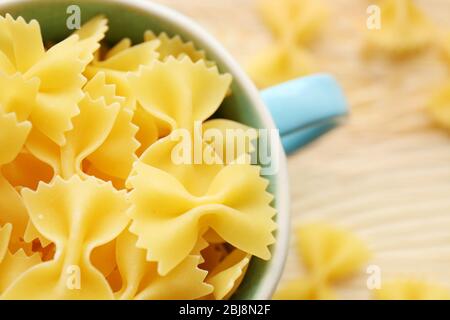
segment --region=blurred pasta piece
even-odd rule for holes
[[[67,181],[58,177],[50,184],[41,183],[36,191],[26,189],[21,192],[33,224],[40,233],[56,244],[56,250],[55,259],[41,264],[21,274],[3,294],[4,299],[114,299],[113,293],[104,277],[98,270],[94,268],[89,258],[93,249],[101,246],[113,240],[127,227],[129,220],[125,213],[128,207],[125,192],[120,192],[114,189],[111,184],[102,182],[92,177],[85,180],[76,175]],[[48,206],[49,201],[54,206]]]
[[[328,14],[326,8],[322,5],[320,1],[314,0],[262,0],[259,7],[262,18],[270,28],[277,39],[286,40],[294,45],[304,45],[310,43],[319,33]]]
[[[450,293],[449,289],[436,284],[424,282],[425,281],[409,280],[396,280],[384,283],[383,282],[381,289],[375,291],[375,297],[379,300],[450,300]]]
[[[253,58],[247,69],[248,73],[259,88],[265,88],[305,75],[309,74],[315,71],[314,63],[312,58],[306,50],[291,44],[284,43],[276,43],[262,51],[259,55]]]
[[[347,278],[358,272],[369,259],[371,255],[364,242],[348,231],[343,230],[324,224],[318,223],[298,227],[296,231],[297,240],[296,247],[307,270],[307,275],[296,280],[279,289],[274,298],[277,299],[295,300],[308,299],[335,299],[335,294],[330,286],[335,282]]]
[[[366,40],[366,51],[368,55],[376,52],[385,53],[394,56],[402,56],[416,52],[425,48],[430,45],[434,36],[434,29],[431,23],[421,10],[416,6],[412,0],[383,0],[380,5],[381,13],[381,25],[379,29],[372,29],[368,30]]]

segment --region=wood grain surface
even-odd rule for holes
[[[322,35],[310,49],[316,62],[317,70],[329,72],[336,76],[344,88],[352,109],[351,116],[343,126],[288,159],[291,180],[293,224],[323,221],[350,229],[365,240],[373,252],[371,263],[381,267],[383,280],[402,277],[435,281],[450,288],[450,137],[448,133],[435,127],[425,111],[425,105],[433,91],[449,77],[448,70],[439,58],[439,51],[433,49],[406,60],[364,59],[361,54],[367,17],[366,8],[372,2],[363,0],[321,0],[330,9],[331,15]],[[258,16],[255,0],[157,0],[192,17],[218,38],[243,66],[273,41],[271,35]],[[450,0],[423,0],[416,2],[441,30],[450,30]],[[364,299],[372,296],[366,285],[367,276],[364,269],[360,274],[337,285],[339,297],[343,299]],[[300,259],[292,249],[282,281],[287,281],[303,273]]]

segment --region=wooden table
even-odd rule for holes
[[[292,211],[294,224],[323,221],[350,229],[366,241],[374,254],[370,263],[381,267],[383,279],[406,277],[435,281],[450,287],[450,137],[448,133],[436,128],[425,111],[425,105],[434,89],[450,77],[437,52],[433,50],[404,61],[369,60],[362,58],[361,51],[366,25],[366,9],[371,1],[359,0],[321,0],[331,9],[331,16],[322,36],[311,49],[320,71],[330,72],[338,78],[347,94],[353,113],[342,127],[289,158],[292,195]],[[158,0],[194,18],[220,40],[244,66],[252,57],[271,43],[271,36],[256,12],[254,0]],[[339,297],[345,299],[363,299],[372,296],[366,285],[367,275],[363,269],[360,274],[337,285]],[[450,0],[423,0],[417,2],[441,29],[450,30]],[[303,273],[300,259],[291,249],[283,281],[287,281]]]

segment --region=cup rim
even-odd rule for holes
[[[80,2],[102,2],[106,5],[117,3],[149,13],[184,31],[202,44],[202,48],[220,58],[222,64],[228,72],[233,75],[233,79],[248,97],[261,119],[262,124],[269,130],[277,128],[256,87],[238,63],[224,47],[211,35],[195,21],[181,13],[164,5],[149,1],[123,0],[110,0],[106,1],[92,0],[76,0]],[[277,143],[279,170],[274,179],[277,216],[277,232],[276,241],[272,248],[272,257],[259,285],[252,299],[257,300],[267,300],[272,298],[283,272],[288,253],[290,234],[290,200],[289,185],[286,156],[279,137],[273,142]],[[9,5],[26,4],[37,0],[3,0],[0,4],[0,9],[6,10]]]

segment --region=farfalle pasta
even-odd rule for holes
[[[303,0],[261,0],[259,8],[263,19],[270,28],[276,37],[282,39],[293,42],[293,44],[304,45],[314,39],[321,30],[323,24],[327,16],[327,10],[319,1]]]
[[[0,18],[0,86],[5,89],[0,92],[0,299],[114,299],[118,300],[205,299],[229,299],[242,282],[252,258],[271,259],[270,245],[274,243],[275,210],[271,205],[274,196],[267,192],[268,182],[260,174],[260,168],[249,161],[258,137],[256,130],[244,138],[244,148],[236,148],[237,136],[224,136],[228,129],[247,133],[251,128],[228,119],[211,119],[230,92],[231,75],[221,73],[213,61],[207,60],[205,52],[178,36],[145,32],[142,43],[134,44],[127,37],[111,47],[102,42],[108,29],[107,17],[94,17],[66,39],[51,46],[45,46],[38,22],[8,16]],[[193,162],[178,162],[177,151],[186,151]],[[199,145],[180,145],[181,138],[201,139]],[[195,155],[196,146],[211,161],[197,162]],[[215,139],[219,134],[225,137],[221,144]]]
[[[343,279],[352,275],[360,269],[370,258],[370,253],[365,243],[353,234],[348,231],[325,224],[321,223],[315,223],[298,227],[296,231],[296,247],[298,254],[302,259],[307,271],[307,275],[298,278],[280,287],[274,297],[275,299],[294,300],[327,300],[336,299],[336,295],[331,285],[332,283]]]
[[[416,6],[412,0],[382,0],[380,3],[381,27],[367,31],[366,44],[367,52],[378,51],[395,56],[399,56],[413,53],[425,48],[431,44],[434,36],[434,30],[432,24],[421,10]]]
[[[327,17],[327,10],[319,1],[313,0],[260,0],[259,8],[262,18],[271,30],[274,36],[274,42],[251,60],[247,68],[250,75],[258,87],[265,88],[312,73],[316,69],[312,57],[305,48],[309,44],[318,36]]]

